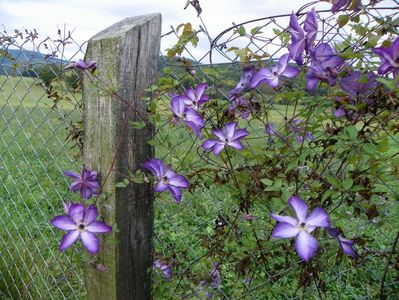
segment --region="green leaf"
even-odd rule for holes
[[[365,143],[367,144],[364,144],[363,148],[366,153],[371,154],[371,155],[376,153],[377,151],[378,150],[376,145],[369,143]]]
[[[141,129],[145,127],[146,125],[144,121],[134,121],[130,122],[132,126],[133,129]]]
[[[349,16],[347,15],[341,15],[339,16],[337,21],[340,28],[344,27],[348,22],[349,20]]]
[[[326,175],[325,178],[327,181],[327,182],[331,184],[331,186],[332,186],[337,189],[341,189],[342,186],[340,181],[336,176],[332,175]]]
[[[119,182],[115,184],[115,187],[120,188],[126,188],[129,184],[129,180],[125,178],[122,182]]]
[[[261,34],[264,32],[260,31],[261,26],[258,26],[253,28],[250,30],[251,35]]]
[[[389,141],[387,137],[386,137],[381,141],[380,141],[377,147],[378,151],[382,153],[387,152],[389,149]]]
[[[245,36],[246,35],[246,31],[244,26],[241,25],[238,29],[238,32],[240,36]]]
[[[345,128],[345,132],[350,140],[353,140],[357,139],[358,131],[356,127],[357,126],[350,125],[352,126],[349,126]]]
[[[260,179],[261,182],[267,186],[271,186],[273,183],[273,181],[267,178],[262,178],[264,179]]]
[[[335,193],[336,193],[336,190],[332,189],[330,189],[326,191],[323,195],[321,202],[323,202],[329,198]]]
[[[346,190],[350,190],[350,189],[353,185],[353,180],[350,178],[348,178],[344,180],[343,185],[343,189]]]

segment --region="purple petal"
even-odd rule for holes
[[[329,227],[330,225],[329,215],[325,209],[318,207],[316,207],[306,219],[305,222],[305,224],[309,226],[324,227]]]
[[[284,77],[292,78],[297,76],[298,74],[299,76],[300,70],[295,67],[291,66],[287,66],[283,73],[280,75],[286,76]]]
[[[156,159],[151,159],[147,161],[142,164],[142,168],[144,168],[150,171],[158,178],[163,177],[164,169],[165,171],[165,166],[162,160],[158,159],[154,158]]]
[[[99,242],[100,244],[98,237],[93,233],[86,231],[82,231],[80,237],[84,247],[91,253],[94,254],[98,253],[99,249]]]
[[[249,134],[247,130],[245,129],[237,129],[234,134],[232,139],[234,140],[239,139],[240,139],[247,136]]]
[[[338,238],[340,239],[338,240],[342,249],[344,253],[349,255],[353,257],[354,258],[357,256],[353,246],[355,246],[354,245],[353,241],[342,238]]]
[[[80,232],[77,230],[73,230],[68,232],[64,235],[63,235],[61,243],[59,247],[59,251],[63,252],[64,251],[68,248],[74,243],[76,242],[80,235]]]
[[[319,79],[310,75],[307,75],[310,73],[307,73],[306,78],[306,90],[310,92],[311,92],[315,90],[317,85],[319,81]]]
[[[273,88],[277,88],[279,84],[279,76],[275,76],[271,79],[266,79],[266,83],[271,87]]]
[[[183,118],[185,107],[185,101],[186,97],[178,96],[174,97],[173,97],[171,101],[171,109],[174,114],[179,118]]]
[[[261,68],[252,78],[249,84],[250,89],[251,88],[254,88],[258,86],[260,83],[268,81],[266,80],[269,79],[275,78],[272,72],[267,68]]]
[[[217,141],[216,140],[208,139],[202,144],[202,147],[207,150],[209,150],[214,147],[215,143],[217,143]]]
[[[284,74],[282,73],[286,70],[288,63],[288,62],[290,59],[290,54],[285,54],[281,56],[278,62],[277,71],[277,72],[279,75]]]
[[[185,177],[181,175],[177,175],[175,176],[170,178],[169,181],[170,185],[176,186],[182,188],[188,188],[189,186],[189,184]]]
[[[307,206],[299,197],[295,196],[291,196],[289,200],[289,205],[294,209],[298,219],[298,223],[302,223],[305,222],[306,217],[308,208]]]
[[[318,241],[314,237],[304,230],[301,230],[297,236],[295,242],[295,246],[298,256],[307,262],[315,253],[317,249],[318,245]]]
[[[297,236],[298,234],[301,230],[294,226],[288,223],[283,223],[277,223],[274,228],[271,235],[275,238],[291,238]]]
[[[85,224],[89,224],[96,220],[98,216],[98,211],[96,207],[92,204],[87,207],[85,212],[84,221]]]
[[[96,221],[92,222],[84,228],[88,231],[94,233],[108,233],[112,231],[112,227],[106,224],[105,222],[101,221]]]
[[[275,214],[270,214],[271,217],[276,220],[276,221],[290,224],[294,226],[298,225],[298,221],[297,219],[290,216],[282,216]]]
[[[228,145],[236,149],[241,150],[244,148],[241,142],[239,141],[241,140],[235,139],[237,140],[233,140],[228,143]]]
[[[222,129],[215,129],[212,131],[215,136],[219,138],[220,141],[224,142],[226,138],[226,137]]]
[[[178,187],[173,186],[169,186],[169,190],[171,194],[177,203],[180,203],[182,196],[182,192],[180,188]]]
[[[169,185],[165,183],[164,182],[163,180],[159,180],[156,185],[154,189],[155,192],[162,192],[169,188]]]
[[[80,190],[82,186],[82,183],[79,178],[79,181],[77,181],[73,182],[70,186],[70,190],[76,192],[76,191],[80,191]]]
[[[223,149],[225,148],[225,144],[223,143],[216,142],[213,148],[213,152],[215,156],[218,156]]]
[[[201,83],[197,85],[196,90],[196,96],[198,100],[201,99],[204,93],[208,86],[207,83]]]
[[[298,65],[302,65],[303,63],[303,58],[302,56],[305,49],[305,40],[300,40],[296,42],[295,42],[288,46],[289,53]]]
[[[51,224],[59,229],[64,230],[73,230],[77,229],[77,226],[75,222],[68,216],[62,215],[63,216],[58,216],[51,220],[50,222]]]
[[[81,175],[75,172],[71,171],[65,171],[62,173],[66,176],[71,178],[80,180],[81,179]]]
[[[69,210],[69,215],[75,223],[76,224],[77,224],[83,221],[85,210],[85,206],[82,204],[78,203],[71,205],[71,206]]]
[[[237,125],[237,123],[233,122],[229,123],[228,123],[223,127],[225,134],[226,138],[230,141],[232,140],[235,132],[235,129]]]

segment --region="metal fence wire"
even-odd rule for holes
[[[154,141],[156,156],[171,164],[176,171],[187,176],[197,189],[184,192],[184,198],[178,206],[171,197],[162,193],[157,196],[155,206],[155,241],[154,258],[171,265],[173,278],[166,278],[156,269],[154,273],[153,291],[155,299],[293,299],[301,298],[308,299],[371,299],[379,295],[382,281],[388,298],[394,299],[399,295],[398,254],[392,248],[396,232],[399,227],[398,182],[386,182],[383,177],[375,179],[380,188],[389,192],[389,196],[375,199],[379,214],[370,218],[358,218],[351,211],[343,212],[333,221],[337,224],[344,224],[346,237],[360,237],[356,241],[362,254],[357,260],[323,257],[325,270],[306,269],[298,258],[280,256],[284,247],[292,247],[288,242],[270,239],[270,229],[274,224],[267,215],[275,209],[263,201],[255,202],[251,208],[255,218],[250,222],[243,217],[236,200],[234,187],[227,185],[223,174],[200,177],[196,172],[204,167],[204,161],[216,168],[221,166],[216,159],[201,150],[200,141],[183,127],[171,123],[170,101],[169,92],[178,91],[205,81],[209,87],[207,91],[224,111],[229,106],[228,93],[238,82],[244,65],[237,50],[248,48],[253,56],[261,56],[264,63],[272,63],[282,55],[290,42],[288,30],[289,15],[281,15],[236,24],[214,37],[207,30],[206,24],[200,16],[197,33],[201,40],[209,41],[209,49],[203,52],[187,44],[176,58],[167,58],[164,53],[160,54],[160,79],[156,86],[164,92],[156,98],[158,119]],[[62,202],[75,197],[68,190],[69,183],[62,175],[63,170],[79,170],[81,166],[80,150],[81,146],[80,134],[82,130],[81,77],[79,72],[62,70],[66,64],[83,57],[86,45],[77,43],[65,29],[54,39],[40,37],[35,31],[0,32],[0,288],[0,299],[82,299],[86,295],[82,268],[86,253],[76,246],[69,250],[68,255],[59,254],[58,249],[60,234],[49,225],[49,220],[62,212]],[[250,110],[267,112],[278,131],[284,127],[284,121],[294,118],[297,112],[290,102],[280,96],[287,86],[276,91],[261,87],[257,92],[258,101],[251,104]],[[354,51],[367,40],[366,36],[354,41],[352,28],[337,25],[338,16],[345,12],[318,11],[317,15],[319,24],[317,42],[339,43],[346,40]],[[398,1],[381,1],[360,18],[370,28],[379,29],[384,23],[368,22],[367,16],[372,15],[382,20],[398,18]],[[251,133],[251,143],[244,142],[248,152],[269,150],[263,127],[249,117],[243,124]],[[174,28],[162,38],[179,40],[180,33]],[[304,7],[297,15],[301,24],[309,7]],[[391,136],[391,147],[399,146],[398,136]],[[216,276],[215,269],[220,277],[219,284],[211,286]],[[356,56],[347,60],[354,65],[360,60]],[[304,86],[294,81],[294,89],[303,90]],[[254,235],[261,244],[254,243]],[[307,172],[305,167],[299,172]]]
[[[81,108],[81,95],[79,91],[80,78],[78,73],[61,71],[67,62],[84,56],[84,45],[78,45],[72,37],[60,30],[55,39],[40,37],[36,31],[17,31],[10,33],[0,32],[0,201],[0,299],[79,299],[86,293],[82,273],[82,255],[76,249],[71,251],[70,255],[59,255],[58,248],[59,233],[49,225],[49,220],[62,212],[62,205],[71,195],[68,191],[68,182],[62,174],[63,170],[77,170],[81,167],[79,156],[79,141],[73,139],[80,127],[82,117]],[[65,52],[68,47],[68,59]]]
[[[157,99],[157,113],[162,121],[155,136],[156,156],[171,164],[178,173],[188,176],[195,188],[185,194],[181,203],[177,206],[171,197],[160,195],[156,198],[155,233],[155,256],[171,266],[173,273],[173,279],[165,278],[160,271],[155,277],[154,288],[156,299],[205,299],[211,297],[218,299],[372,299],[380,296],[394,299],[399,296],[398,283],[397,252],[392,250],[398,225],[398,182],[376,178],[377,184],[389,192],[387,198],[383,197],[372,199],[379,209],[379,215],[372,216],[371,209],[368,218],[355,217],[352,208],[338,213],[333,222],[345,226],[345,236],[354,238],[361,255],[355,260],[321,256],[315,259],[323,264],[323,270],[304,265],[295,257],[288,258],[276,249],[294,246],[284,241],[269,238],[274,222],[268,215],[278,209],[273,206],[275,193],[266,190],[263,195],[247,195],[257,199],[251,203],[250,210],[254,218],[249,222],[240,210],[235,188],[228,183],[229,172],[224,172],[223,159],[219,159],[201,149],[202,142],[182,125],[171,122],[170,93],[177,91],[182,94],[187,87],[194,87],[201,82],[206,82],[209,86],[206,93],[211,96],[210,107],[226,112],[231,103],[228,95],[238,82],[245,66],[259,56],[262,65],[274,64],[285,53],[290,42],[290,35],[288,29],[290,14],[286,14],[234,24],[216,36],[212,36],[207,29],[206,22],[199,16],[197,25],[192,25],[191,38],[198,36],[202,50],[207,48],[200,41],[209,42],[208,49],[202,52],[188,41],[190,36],[184,33],[185,25],[173,29],[163,37],[175,38],[176,47],[169,49],[172,59],[161,54],[162,66],[162,77],[158,86],[166,92]],[[341,11],[332,14],[330,10],[317,11],[318,30],[316,42],[337,46],[344,41],[346,48],[336,48],[346,60],[346,65],[373,64],[369,57],[360,57],[352,54],[369,41],[370,34],[361,33],[364,28],[378,32],[385,24],[385,20],[396,20],[398,16],[398,1],[382,1],[366,11],[350,12]],[[265,124],[255,120],[257,113],[270,116],[268,122],[274,122],[277,132],[285,132],[286,122],[300,116],[300,108],[296,106],[295,91],[305,92],[305,82],[295,81],[291,84],[283,84],[277,89],[273,90],[264,86],[258,89],[255,97],[246,95],[252,117],[239,122],[241,128],[245,127],[250,133],[250,141],[244,143],[244,166],[249,169],[248,174],[256,174],[257,170],[245,163],[245,151],[253,153],[275,150],[265,134]],[[359,16],[361,26],[339,25],[341,15]],[[296,12],[301,25],[315,1]],[[213,115],[205,113],[207,124],[214,128],[218,127]],[[398,149],[399,143],[398,136],[390,136],[393,149]],[[202,171],[205,167],[216,170],[214,176]],[[298,172],[305,174],[309,169],[305,166],[299,166]],[[316,147],[310,147],[308,155],[316,155]],[[263,175],[274,169],[270,166],[264,166]],[[290,91],[294,100],[281,96]],[[332,106],[319,109],[334,112]],[[292,187],[283,187],[290,193],[296,190]],[[355,153],[360,150],[355,147],[347,155]],[[248,185],[257,185],[255,178]],[[335,172],[332,165],[328,172]],[[333,246],[327,243],[319,247]],[[235,114],[240,115],[240,110],[236,109]],[[234,115],[226,117],[235,120]],[[316,132],[321,128],[312,128]]]

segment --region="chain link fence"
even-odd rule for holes
[[[279,209],[277,202],[280,190],[284,189],[291,194],[296,190],[296,186],[274,187],[273,178],[262,194],[250,194],[251,187],[259,185],[259,179],[253,174],[273,172],[273,166],[279,164],[279,160],[270,160],[271,166],[245,165],[245,151],[252,153],[275,151],[284,159],[284,150],[274,146],[278,137],[265,135],[265,128],[270,122],[275,125],[275,132],[286,132],[288,122],[305,115],[303,108],[308,103],[297,103],[298,93],[306,94],[304,78],[283,84],[276,90],[261,85],[255,93],[245,93],[245,106],[233,105],[229,93],[237,84],[244,69],[252,64],[257,67],[275,65],[280,57],[286,53],[290,40],[289,26],[290,14],[253,20],[233,25],[215,37],[208,32],[206,24],[199,15],[198,27],[188,28],[187,24],[171,30],[166,35],[175,37],[176,46],[168,52],[173,59],[162,56],[162,77],[158,86],[164,93],[158,99],[156,112],[161,120],[155,139],[156,156],[171,164],[177,173],[186,175],[194,188],[185,194],[181,203],[177,206],[170,197],[160,195],[156,200],[155,231],[156,235],[155,256],[173,269],[173,279],[164,278],[161,272],[155,275],[155,298],[176,299],[308,299],[372,299],[380,296],[393,299],[399,295],[397,253],[393,250],[397,228],[399,184],[395,178],[376,178],[377,188],[381,190],[381,196],[374,195],[368,206],[358,207],[368,216],[358,217],[355,209],[337,207],[333,223],[343,227],[347,237],[354,239],[360,254],[356,260],[340,256],[325,256],[321,251],[312,264],[305,265],[295,258],[286,255],[284,250],[293,248],[293,243],[269,238],[274,222],[268,214]],[[247,191],[243,198],[247,199],[253,219],[245,213],[246,209],[237,199],[237,185],[229,186],[229,174],[222,160],[204,152],[197,137],[182,125],[171,122],[170,93],[177,91],[182,95],[187,87],[195,87],[199,82],[206,82],[209,87],[206,92],[212,98],[207,106],[218,112],[227,111],[223,118],[234,120],[246,111],[252,116],[240,122],[240,128],[247,128],[251,140],[244,144],[244,161],[233,162],[248,168],[247,186],[240,185],[241,191]],[[348,66],[378,66],[371,56],[359,56],[355,54],[366,43],[372,43],[373,33],[384,29],[387,20],[398,20],[398,1],[382,1],[365,12],[342,11],[332,14],[330,10],[317,12],[318,30],[317,43],[327,43],[336,47]],[[306,165],[299,165],[296,173],[302,189],[311,179],[305,179],[312,169]],[[317,1],[300,9],[296,14],[301,25],[308,11]],[[209,41],[209,48],[201,53],[192,44],[198,43],[197,39]],[[215,129],[220,126],[214,116],[205,113],[206,124]],[[334,113],[335,105],[331,104],[318,107],[317,113]],[[390,135],[391,149],[399,149],[398,135]],[[308,148],[306,155],[317,156],[318,146]],[[335,247],[333,241],[321,243],[320,248]],[[319,139],[322,134],[320,128],[309,128]],[[355,146],[346,156],[352,156],[362,150]],[[392,166],[397,164],[396,150],[392,154]],[[338,166],[330,166],[325,172],[334,172]],[[341,24],[354,19],[359,18],[357,23]],[[338,192],[334,200],[345,197]],[[257,118],[262,114],[266,115],[266,119]],[[210,175],[209,169],[214,169],[215,173]],[[344,164],[345,157],[337,162]],[[317,118],[315,113],[308,118]],[[303,153],[298,152],[298,161]],[[207,136],[212,134],[204,129]],[[302,70],[306,72],[306,63]],[[380,166],[382,172],[386,166]]]
[[[12,33],[0,32],[0,181],[0,299],[81,299],[85,294],[85,289],[82,272],[82,254],[75,249],[67,255],[60,255],[57,249],[60,234],[48,224],[51,219],[62,211],[62,205],[71,195],[68,191],[68,182],[62,174],[62,170],[81,169],[79,140],[74,139],[81,128],[82,114],[81,107],[80,74],[74,71],[62,72],[67,61],[83,57],[84,53],[84,46],[79,45],[66,33],[59,31],[55,39],[40,37],[36,31],[16,31]],[[69,54],[67,59],[64,52],[68,47]]]
[[[350,211],[341,211],[333,222],[343,226],[347,237],[354,237],[361,256],[355,260],[326,255],[314,258],[317,263],[305,266],[294,257],[285,256],[285,250],[292,247],[287,242],[270,239],[270,230],[274,224],[267,215],[278,208],[266,200],[275,197],[272,189],[261,195],[244,195],[247,199],[257,198],[249,207],[254,219],[249,220],[237,201],[236,187],[226,184],[229,174],[215,172],[212,176],[202,171],[205,162],[215,168],[226,168],[222,163],[202,151],[198,139],[182,126],[176,126],[171,120],[169,91],[181,91],[200,82],[207,82],[212,99],[211,104],[224,111],[232,105],[227,94],[238,82],[243,69],[251,59],[258,58],[265,64],[273,63],[283,54],[290,41],[288,29],[289,14],[235,24],[215,37],[210,35],[202,18],[195,34],[209,42],[209,50],[198,55],[198,50],[186,44],[181,49],[181,54],[171,59],[160,53],[160,80],[156,85],[162,92],[157,95],[158,126],[154,141],[156,156],[172,164],[176,171],[185,175],[196,188],[185,193],[181,204],[177,205],[169,196],[161,194],[155,200],[155,243],[154,258],[171,265],[173,274],[172,279],[165,278],[162,273],[154,272],[154,299],[204,299],[212,296],[217,299],[296,299],[375,298],[379,294],[382,282],[389,299],[399,294],[398,255],[392,248],[398,226],[399,209],[397,204],[399,189],[398,181],[377,177],[378,186],[384,193],[373,201],[377,204],[378,214],[374,215],[369,207],[370,217],[358,218]],[[55,39],[41,39],[35,31],[0,33],[0,206],[0,299],[82,299],[86,295],[82,267],[86,254],[77,247],[70,249],[68,255],[60,254],[57,249],[60,236],[49,224],[49,220],[62,212],[62,202],[73,196],[68,190],[68,182],[62,175],[62,170],[79,170],[81,166],[81,134],[83,130],[80,81],[80,73],[72,70],[63,71],[65,65],[84,56],[85,44],[78,44],[69,33],[60,31]],[[285,131],[285,121],[294,119],[302,108],[280,95],[304,90],[304,82],[294,81],[292,86],[284,85],[279,91],[261,87],[246,109],[253,115],[264,112],[276,126],[276,131]],[[332,14],[328,11],[319,11],[317,15],[319,23],[318,42],[340,43],[347,41],[352,53],[371,37],[366,35],[356,40],[352,40],[354,28],[337,25],[338,16],[344,13]],[[251,140],[245,144],[248,152],[273,151],[273,137],[265,138],[264,129],[266,124],[255,117],[251,117],[243,122],[251,133]],[[371,31],[381,29],[385,24],[374,20],[398,17],[398,1],[383,1],[361,17]],[[163,37],[175,37],[178,45],[181,32],[174,29]],[[369,57],[346,57],[353,66]],[[399,144],[398,136],[390,136],[391,149]],[[298,12],[299,21],[303,22],[308,6]],[[308,170],[304,165],[297,175],[302,179]],[[228,117],[243,113],[236,106]],[[309,155],[317,156],[317,147],[309,149]],[[220,284],[214,285],[216,270],[221,280]],[[257,171],[254,166],[248,166],[249,176]],[[251,178],[249,186],[258,184],[258,178]],[[324,243],[321,247],[335,247],[332,241]],[[314,267],[320,262],[326,267],[323,271]],[[397,158],[393,155],[392,165],[397,165]],[[264,166],[263,172],[267,173],[271,166]],[[344,57],[347,49],[339,49]],[[212,115],[207,120],[213,123]],[[359,150],[354,148],[352,154]]]

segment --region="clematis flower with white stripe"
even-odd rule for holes
[[[151,171],[157,179],[156,184],[154,191],[157,192],[169,191],[177,203],[180,203],[182,197],[182,193],[181,189],[185,189],[189,188],[189,183],[185,177],[181,175],[176,174],[172,169],[170,164],[166,166],[161,159],[154,158],[147,161],[142,164],[142,168]]]
[[[216,129],[212,131],[214,135],[218,138],[218,140],[214,139],[207,139],[201,146],[206,150],[212,150],[215,156],[219,155],[222,150],[227,146],[229,146],[239,150],[241,150],[244,148],[240,140],[245,137],[250,133],[245,129],[237,129],[237,123],[232,122],[227,124],[221,129]]]
[[[276,67],[269,68],[262,68],[255,74],[251,80],[250,85],[249,83],[250,88],[255,88],[261,83],[266,83],[273,88],[277,88],[279,84],[280,77],[294,78],[301,72],[295,67],[288,65],[290,58],[290,54],[285,54],[280,57]]]
[[[59,249],[62,252],[74,244],[79,239],[81,240],[84,247],[92,254],[96,254],[99,252],[100,242],[96,234],[103,234],[112,232],[112,227],[106,224],[105,222],[96,220],[98,216],[98,209],[93,205],[86,206],[80,203],[72,204],[68,207],[64,206],[65,212],[68,208],[66,215],[57,216],[49,222],[58,229],[68,231],[63,237]]]
[[[294,210],[296,214],[296,217],[288,216],[282,216],[275,214],[271,214],[271,217],[278,222],[275,226],[272,232],[272,237],[277,238],[295,238],[295,246],[298,256],[306,262],[314,255],[318,247],[318,241],[311,233],[318,227],[330,227],[330,222],[328,213],[323,208],[317,207],[313,209],[313,210],[308,217],[308,207],[298,196],[291,196],[289,200],[289,204]]]

